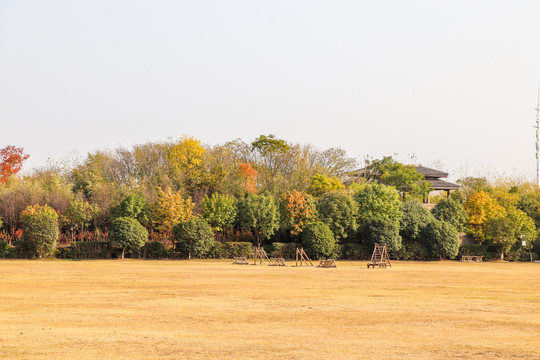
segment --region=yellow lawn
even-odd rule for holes
[[[0,260],[0,359],[336,359],[540,359],[540,264],[522,263],[394,262],[391,269],[366,269],[365,262],[338,262],[338,268],[331,269],[232,265],[230,261],[135,261],[131,260],[67,261]]]

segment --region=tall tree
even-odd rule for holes
[[[272,197],[251,194],[238,201],[238,216],[237,220],[240,228],[246,230],[250,230],[255,237],[258,246],[261,246],[263,240],[270,238],[279,227],[279,216],[278,209],[274,200]]]
[[[466,212],[467,212],[469,233],[475,237],[481,245],[487,238],[484,229],[488,220],[497,217],[504,217],[506,211],[494,198],[484,191],[480,190],[475,192],[470,196],[469,196],[464,205]]]
[[[180,192],[172,192],[170,188],[165,191],[159,189],[158,200],[154,205],[152,215],[152,219],[156,230],[169,232],[172,231],[173,227],[180,222],[188,220],[193,217],[193,204],[190,198],[184,199]]]
[[[300,234],[305,226],[316,219],[316,203],[312,196],[299,191],[292,191],[294,192],[283,193],[279,199],[279,207],[284,228],[288,229],[291,235],[295,236]]]
[[[336,240],[340,240],[349,237],[357,228],[357,219],[358,206],[347,193],[329,192],[321,196],[317,201],[317,210],[320,221],[328,225],[335,236]]]
[[[230,229],[233,225],[236,218],[237,211],[235,205],[236,201],[233,197],[226,195],[215,193],[210,197],[205,195],[202,202],[202,210],[201,215],[207,222],[211,226],[213,231],[219,231],[221,232]]]
[[[21,147],[16,147],[12,145],[8,145],[0,150],[0,184],[5,183],[10,176],[19,172],[22,168],[23,162],[29,158],[29,154],[24,154],[24,149]]]

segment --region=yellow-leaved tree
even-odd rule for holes
[[[487,238],[485,232],[485,226],[488,221],[493,218],[503,216],[506,214],[506,210],[488,193],[481,190],[479,191],[475,191],[467,200],[464,205],[468,218],[468,227],[469,233],[475,237],[481,245]]]
[[[190,198],[185,199],[180,192],[172,192],[170,188],[165,191],[159,189],[158,199],[153,209],[153,214],[152,218],[155,229],[159,231],[167,232],[172,231],[173,227],[180,222],[188,220],[193,217],[193,204]]]
[[[192,137],[184,136],[177,145],[175,145],[170,154],[169,159],[172,172],[180,186],[184,186],[193,191],[199,185],[204,182],[204,162],[206,151],[206,149],[202,146],[201,141]]]

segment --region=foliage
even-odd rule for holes
[[[237,219],[239,227],[242,229],[252,231],[256,239],[257,244],[260,246],[263,239],[269,239],[279,227],[279,218],[278,209],[273,198],[261,195],[256,195],[250,194],[239,201],[237,206],[238,210],[238,215]]]
[[[0,184],[5,183],[11,175],[15,174],[22,169],[23,162],[29,158],[29,154],[24,154],[24,149],[21,147],[16,147],[12,145],[8,145],[0,150]]]
[[[284,193],[279,199],[279,206],[281,217],[284,227],[289,230],[291,235],[295,236],[300,234],[305,226],[309,223],[315,220],[317,214],[315,201],[311,195],[298,191]]]
[[[349,195],[343,193],[329,192],[321,196],[317,201],[317,210],[320,220],[329,226],[338,241],[339,240],[344,239],[350,236],[357,228],[356,217],[357,219],[358,206]]]
[[[370,248],[362,244],[356,243],[344,243],[341,253],[342,254],[341,258],[351,260],[363,260],[368,259],[372,256],[373,248]]]
[[[505,209],[500,205],[497,202],[494,198],[484,191],[480,190],[473,193],[467,200],[464,205],[468,219],[468,225],[469,233],[475,237],[481,245],[487,238],[485,234],[484,229],[488,220],[495,217],[503,217],[505,213]]]
[[[432,211],[433,215],[439,220],[447,222],[454,226],[459,232],[464,232],[467,228],[467,214],[462,204],[454,200],[450,199],[445,199],[436,204]]]
[[[125,217],[119,217],[112,221],[108,239],[111,245],[122,249],[122,258],[124,258],[124,252],[127,250],[137,250],[143,247],[148,238],[148,232],[136,219]]]
[[[237,212],[235,204],[236,202],[234,198],[228,195],[224,195],[215,193],[210,197],[205,195],[202,202],[202,210],[201,215],[212,227],[213,231],[224,231],[232,227],[236,218],[236,212]]]
[[[249,257],[252,253],[252,244],[249,242],[226,242],[223,246],[222,253],[222,257],[226,258],[243,257]]]
[[[6,258],[6,256],[10,250],[11,246],[6,241],[0,240],[0,258]]]
[[[110,243],[106,241],[72,241],[69,247],[59,248],[56,257],[60,258],[73,259],[104,259],[111,258],[113,251]]]
[[[261,134],[256,140],[251,143],[252,147],[259,152],[264,155],[274,152],[283,152],[281,153],[287,152],[289,147],[285,141],[286,140],[278,139],[275,136],[271,134],[267,136]]]
[[[240,174],[243,180],[242,187],[245,192],[250,193],[256,193],[256,187],[258,172],[248,163],[240,163],[238,167]]]
[[[175,225],[173,231],[176,242],[176,250],[185,255],[190,259],[192,256],[199,257],[206,255],[210,250],[214,241],[214,234],[209,224],[202,218],[197,217],[179,223]]]
[[[374,244],[387,244],[388,253],[394,253],[401,249],[402,243],[402,239],[399,233],[399,221],[395,220],[391,221],[387,219],[378,217],[380,218],[370,218],[365,224],[361,230],[360,235],[363,244],[373,249]]]
[[[62,225],[69,228],[73,230],[77,230],[82,233],[89,227],[94,216],[94,214],[98,212],[97,206],[95,204],[94,206],[87,202],[81,199],[75,198],[69,202],[68,206],[62,215],[61,219]]]
[[[401,193],[404,198],[408,195],[415,198],[425,198],[429,193],[431,186],[417,170],[413,165],[404,165],[394,160],[390,155],[380,160],[373,160],[366,168],[368,176],[370,176],[374,179],[383,184],[394,187]]]
[[[446,258],[453,259],[458,255],[459,247],[459,234],[456,228],[449,223],[436,219],[432,219],[424,228],[421,235],[424,243],[430,251],[433,257],[437,259]]]
[[[53,254],[59,234],[58,215],[55,210],[48,206],[33,205],[28,207],[20,213],[20,220],[22,224],[23,236],[21,244],[23,251],[27,256],[32,257],[44,258],[49,257]]]
[[[150,210],[148,205],[146,201],[142,195],[137,193],[133,193],[128,196],[122,200],[119,204],[115,206],[110,209],[110,215],[113,220],[119,217],[129,217],[137,220],[141,225],[145,226],[149,225]]]
[[[333,234],[329,227],[322,222],[318,221],[310,223],[306,226],[302,234],[302,243],[308,256],[314,259],[322,259],[335,258],[338,248]]]
[[[310,185],[307,190],[308,193],[316,197],[323,195],[325,193],[333,191],[337,191],[345,189],[345,185],[335,176],[327,176],[320,174],[315,174],[311,179]]]
[[[159,189],[159,192],[157,201],[153,208],[152,214],[152,218],[155,229],[159,231],[172,231],[173,227],[180,222],[188,220],[194,216],[192,210],[194,206],[190,198],[184,199],[180,192],[173,193],[169,187],[166,191]]]
[[[367,183],[360,188],[354,195],[354,198],[358,204],[358,212],[359,226],[365,224],[373,219],[385,219],[389,222],[398,222],[401,217],[400,206],[400,202],[398,194],[394,188],[381,184],[371,183]]]
[[[404,243],[412,243],[418,240],[422,231],[429,223],[433,221],[433,216],[422,204],[417,201],[407,201],[401,204],[400,209],[402,216],[400,220],[400,234],[402,237]]]

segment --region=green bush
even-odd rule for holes
[[[342,254],[341,258],[349,260],[365,260],[370,258],[372,254],[373,250],[366,247],[365,245],[357,243],[345,243],[342,247],[341,254]]]
[[[44,258],[52,256],[54,252],[59,234],[58,215],[55,210],[48,206],[32,205],[21,212],[20,219],[22,225],[23,237],[20,243],[21,249],[24,256],[32,258]]]
[[[9,251],[11,247],[9,245],[6,241],[0,240],[0,258],[6,258],[6,255]]]
[[[458,259],[463,255],[468,256],[483,256],[483,261],[490,261],[498,259],[499,257],[498,253],[493,249],[489,249],[489,247],[485,245],[471,244],[473,245],[463,244],[459,246]]]
[[[124,217],[119,217],[113,221],[110,228],[108,240],[113,247],[121,248],[122,250],[121,258],[123,259],[126,250],[136,251],[142,248],[148,239],[148,232],[138,221],[132,218]]]
[[[191,259],[191,257],[203,257],[207,255],[211,249],[214,241],[214,234],[209,224],[203,218],[194,218],[177,224],[173,229],[176,245],[175,250]]]
[[[318,221],[309,224],[305,227],[302,233],[302,243],[307,255],[314,259],[321,259],[336,258],[339,249],[337,245],[333,234],[328,226],[322,222]]]
[[[434,219],[422,230],[422,234],[421,236],[425,245],[431,251],[433,258],[438,259],[446,258],[453,259],[458,255],[459,249],[459,235],[457,229],[449,223],[435,219]]]
[[[428,260],[432,258],[430,251],[426,247],[425,245],[418,243],[405,243],[400,250],[396,252],[395,257],[400,260],[416,260],[414,261],[423,260]]]
[[[230,259],[236,257],[250,257],[252,254],[252,243],[248,242],[227,242],[223,245],[222,252],[222,257]]]
[[[170,254],[169,252],[162,243],[153,241],[152,242],[148,242],[144,245],[143,250],[144,257],[147,259],[159,259],[168,258]]]
[[[337,240],[344,239],[350,236],[357,228],[356,218],[357,216],[357,205],[349,195],[334,192],[322,195],[317,201],[317,211],[319,215],[319,219],[330,227]]]

